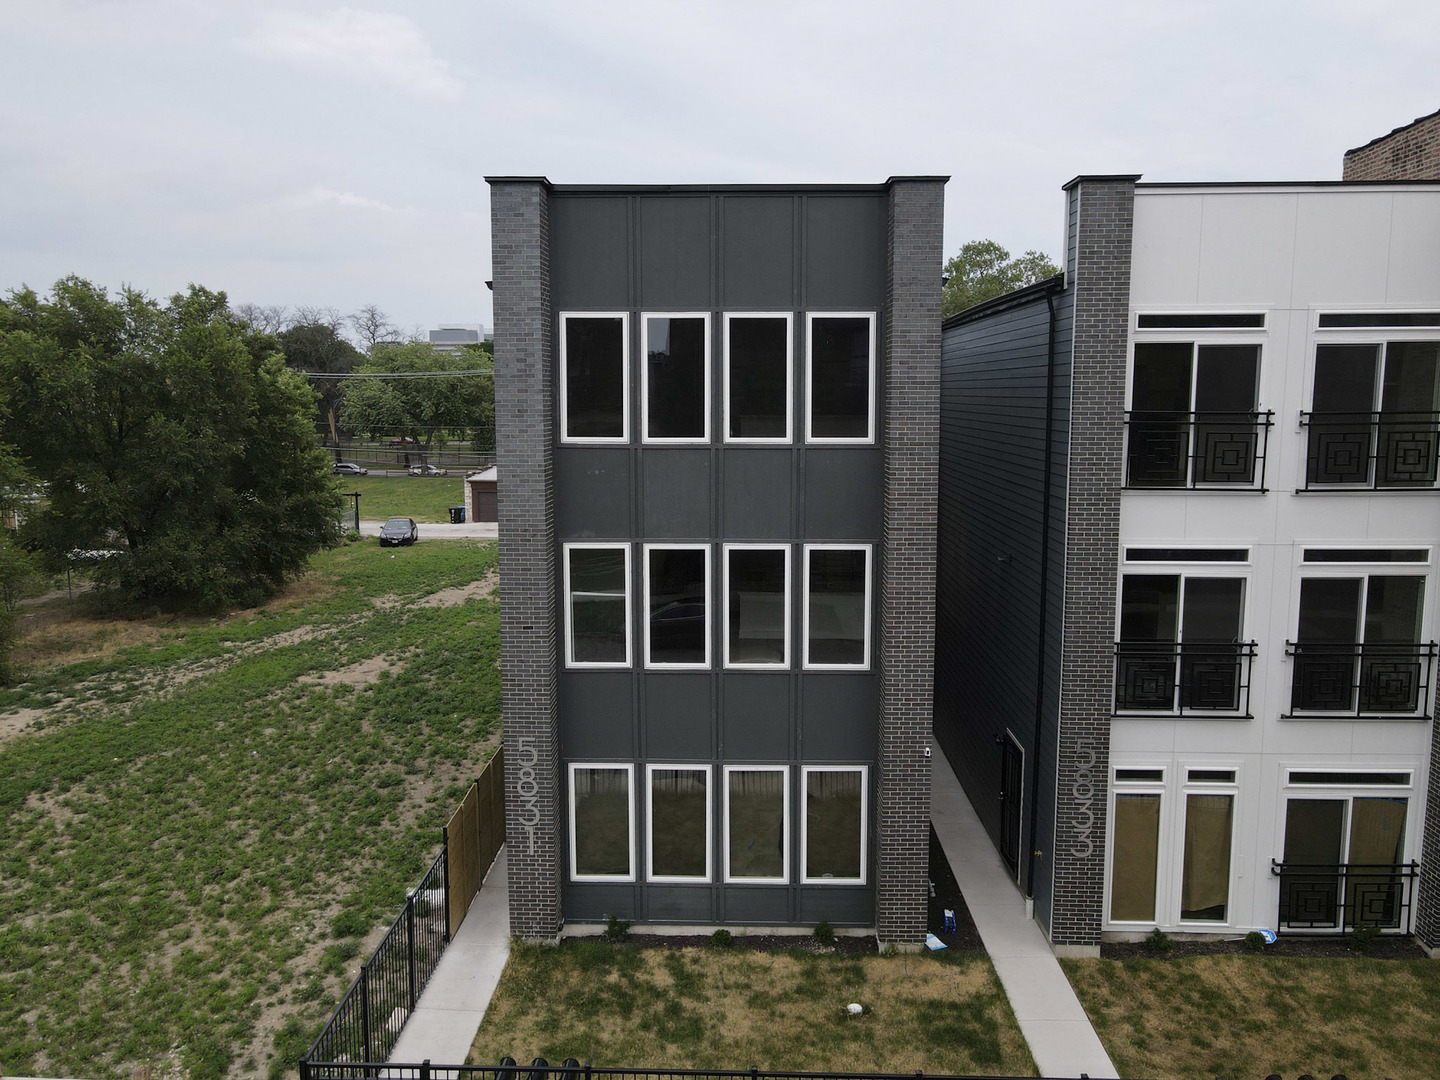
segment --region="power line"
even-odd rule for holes
[[[387,380],[432,379],[459,377],[493,376],[493,370],[487,369],[423,372],[379,373],[347,372],[349,373],[300,372],[309,379],[368,379]]]

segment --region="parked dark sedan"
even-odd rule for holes
[[[344,475],[355,476],[368,475],[368,470],[352,462],[336,462],[331,471],[336,475]]]
[[[380,531],[379,537],[381,546],[394,546],[409,545],[415,543],[418,538],[418,529],[415,521],[407,517],[392,517],[385,522]]]

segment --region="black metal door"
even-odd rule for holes
[[[1020,849],[1023,775],[1023,752],[1013,739],[1007,736],[1002,742],[1002,769],[1000,799],[1001,803],[1001,853],[1012,873],[1018,873]]]

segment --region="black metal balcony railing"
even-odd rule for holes
[[[1245,487],[1265,491],[1265,467],[1269,431],[1273,424],[1272,411],[1242,413],[1133,411],[1126,414],[1127,440],[1126,487],[1135,488]]]
[[[1272,859],[1272,874],[1280,878],[1279,927],[1286,929],[1309,929],[1351,931],[1359,927],[1373,927],[1409,933],[1412,928],[1414,884],[1419,875],[1419,864],[1415,862],[1392,864],[1309,864],[1285,863]]]
[[[1290,716],[1338,716],[1371,717],[1419,714],[1428,705],[1433,668],[1437,653],[1437,642],[1414,644],[1323,644],[1286,642],[1286,655],[1294,659]]]
[[[1440,460],[1440,412],[1301,412],[1300,423],[1309,430],[1305,490],[1341,486],[1381,489],[1400,488],[1434,488],[1437,481],[1437,464]]]
[[[1214,643],[1120,642],[1116,644],[1116,713],[1148,712],[1180,716],[1203,715],[1236,715],[1249,718],[1251,671],[1257,651],[1256,642]]]

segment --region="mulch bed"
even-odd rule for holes
[[[931,827],[929,849],[929,874],[932,887],[928,907],[928,921],[931,932],[953,950],[983,950],[981,940],[935,832]],[[873,955],[878,951],[874,936],[856,937],[837,935],[833,948],[821,946],[813,937],[794,935],[737,935],[732,936],[730,948],[743,951],[779,951],[800,950],[817,953],[848,955]],[[623,939],[624,944],[640,947],[698,948],[713,946],[711,935],[664,935],[630,933]],[[957,928],[955,933],[944,933],[944,909],[955,911]]]
[[[1358,956],[1386,960],[1405,960],[1426,959],[1426,953],[1408,936],[1382,936],[1372,939],[1367,950],[1357,949],[1350,937],[1288,935],[1280,937],[1275,944],[1264,947],[1264,955],[1288,957],[1353,958]],[[1101,946],[1101,959],[1160,958],[1174,958],[1213,955],[1256,955],[1247,949],[1242,938],[1217,938],[1201,940],[1181,940],[1172,938],[1169,952],[1161,953],[1154,952],[1143,942],[1104,942]]]

